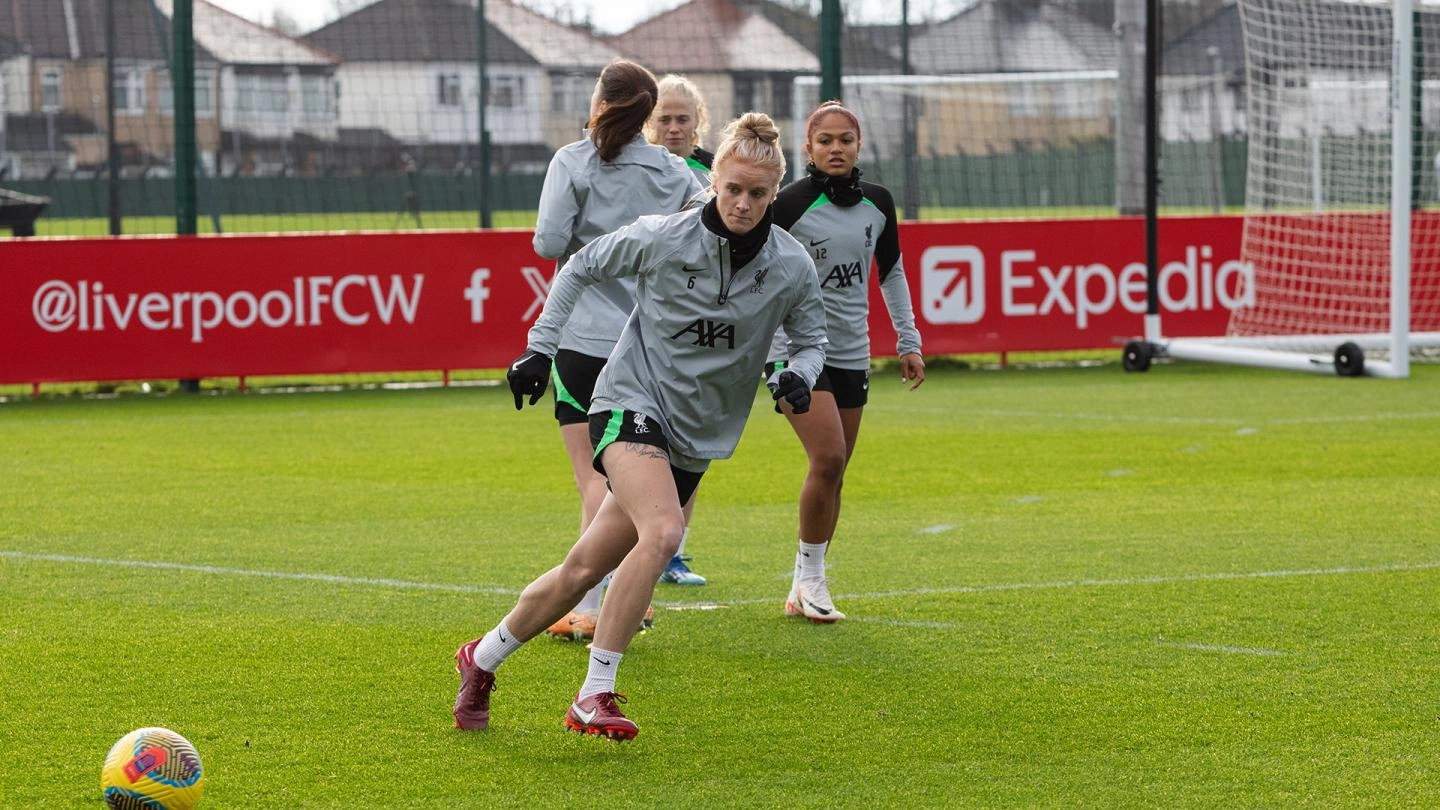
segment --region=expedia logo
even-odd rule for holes
[[[938,246],[926,249],[921,258],[922,307],[927,321],[937,324],[969,324],[981,321],[985,310],[985,258],[979,248],[972,246]]]

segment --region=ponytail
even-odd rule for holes
[[[599,78],[599,98],[607,107],[590,121],[591,137],[602,161],[609,162],[617,158],[625,145],[641,132],[656,104],[658,97],[657,83],[652,73],[642,65],[626,60],[616,60],[605,67]]]

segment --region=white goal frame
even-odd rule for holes
[[[1207,338],[1164,338],[1159,313],[1145,316],[1145,347],[1141,365],[1148,365],[1150,352],[1184,359],[1353,376],[1360,374],[1390,378],[1408,378],[1411,348],[1440,346],[1440,332],[1411,333],[1411,168],[1414,116],[1411,94],[1414,84],[1414,41],[1411,21],[1414,0],[1392,0],[1391,76],[1389,98],[1391,138],[1389,224],[1390,279],[1389,300],[1389,333],[1308,335],[1289,337]],[[1383,350],[1390,358],[1386,361],[1367,359],[1356,350]],[[1295,350],[1311,349],[1318,344],[1333,347],[1334,355],[1318,355]],[[1127,369],[1133,357],[1133,344],[1126,349]]]

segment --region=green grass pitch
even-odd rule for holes
[[[467,734],[452,729],[455,646],[493,626],[529,579],[561,559],[579,516],[558,434],[544,406],[519,413],[499,386],[331,393],[18,398],[0,406],[0,442],[6,462],[0,497],[0,806],[96,808],[104,752],[131,728],[163,724],[189,737],[208,769],[204,808],[721,807],[1440,807],[1440,497],[1440,367],[1420,364],[1409,381],[1357,380],[1176,362],[1127,376],[1114,361],[1099,367],[982,371],[937,365],[920,391],[904,392],[893,369],[877,371],[830,561],[831,587],[850,620],[826,628],[783,617],[804,458],[791,432],[760,399],[735,458],[714,465],[702,484],[689,549],[706,588],[657,587],[657,628],[634,641],[619,676],[641,736],[625,746],[564,732],[561,718],[584,673],[583,647],[539,637],[500,668],[491,731]]]

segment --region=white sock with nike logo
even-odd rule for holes
[[[590,658],[586,679],[577,696],[577,701],[587,697],[605,692],[613,692],[615,685],[615,674],[623,654],[592,647],[590,651]]]
[[[602,581],[589,590],[581,599],[574,611],[578,613],[588,613],[598,615],[606,582]]]
[[[817,543],[810,543],[800,540],[797,556],[796,580],[808,580],[825,578],[825,570],[824,559],[829,542]]]
[[[473,662],[479,668],[493,673],[506,658],[521,647],[525,643],[517,639],[507,626],[506,621],[503,619],[495,628],[484,636],[474,649]]]

